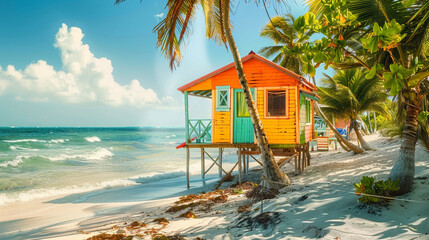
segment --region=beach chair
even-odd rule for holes
[[[328,145],[328,141],[329,137],[323,137],[319,136],[318,138],[317,136],[317,150],[320,151],[327,151],[329,150]]]

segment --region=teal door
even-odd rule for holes
[[[234,89],[233,110],[233,143],[254,143],[254,129],[247,106],[242,89]],[[251,92],[253,97],[255,96],[254,92],[255,92],[253,88],[251,88]]]

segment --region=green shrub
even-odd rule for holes
[[[380,204],[387,203],[392,195],[392,193],[399,190],[398,184],[399,182],[397,180],[392,182],[390,178],[387,180],[382,180],[376,181],[376,178],[374,177],[363,176],[359,184],[357,183],[354,184],[356,191],[356,195],[361,196],[358,200],[364,203],[375,203]],[[386,196],[388,198],[382,198]]]

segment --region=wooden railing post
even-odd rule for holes
[[[190,172],[190,150],[188,146],[184,147],[186,148],[186,173],[187,187],[189,190],[190,186],[190,181],[189,177],[190,173],[189,170]]]
[[[202,179],[205,179],[205,149],[203,148],[201,148],[201,173]]]
[[[222,157],[223,153],[223,149],[221,148],[219,148],[219,158],[218,156],[219,160],[219,177],[222,177],[222,161],[223,161]]]
[[[186,143],[190,143],[189,128],[189,121],[188,100],[188,91],[185,91],[184,94],[185,113],[185,121],[186,137]]]

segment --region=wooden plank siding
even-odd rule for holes
[[[187,91],[204,90],[211,90],[212,88],[212,79],[208,79],[204,81],[193,86],[188,89],[187,90]]]
[[[217,101],[216,97],[215,90],[213,90],[212,99],[212,134],[213,138],[212,142],[215,143],[230,143],[231,141],[231,99],[230,102],[230,107],[229,111],[216,111],[216,101]],[[232,95],[231,93],[230,96]]]
[[[243,63],[246,76],[249,82],[250,88],[257,88],[257,92],[256,99],[258,111],[270,144],[296,144],[296,105],[298,81],[290,76],[266,64],[255,59],[251,59]],[[241,89],[236,70],[234,67],[203,81],[211,83],[211,89],[216,89],[216,86],[231,86],[230,112],[220,112],[216,111],[216,93],[212,95],[213,120],[212,124],[213,128],[213,143],[221,143],[232,142],[233,137],[232,124],[233,126],[232,115],[233,108],[232,103],[234,102],[233,89]],[[288,98],[287,102],[289,115],[287,119],[264,118],[264,87],[273,87],[284,87],[293,86],[288,88]],[[196,85],[201,87],[203,82]]]
[[[287,100],[287,109],[289,114],[287,118],[269,118],[265,117],[264,106],[265,96],[264,98],[265,92],[263,88],[259,88],[257,92],[257,106],[260,117],[267,136],[269,144],[292,144],[296,143],[296,99],[297,89],[294,87],[286,87],[288,93]]]
[[[259,114],[270,144],[296,144],[308,142],[312,139],[314,134],[313,117],[311,119],[311,124],[305,123],[306,115],[305,104],[302,108],[299,90],[302,89],[311,92],[315,90],[300,78],[286,73],[273,66],[256,58],[252,58],[242,63],[250,87],[255,89],[255,100]],[[234,116],[233,112],[234,94],[234,89],[241,89],[236,69],[232,67],[213,74],[208,74],[207,78],[201,80],[201,82],[196,81],[195,85],[190,85],[185,91],[204,90],[212,90],[212,143],[232,143],[234,138]],[[266,89],[277,89],[279,88],[287,90],[287,117],[266,117],[265,114]],[[229,111],[216,111],[217,100],[216,97],[216,86],[230,86]],[[313,102],[310,107],[313,109]]]
[[[266,87],[294,86],[298,85],[297,80],[288,75],[287,75],[276,69],[271,67],[266,64],[255,59],[251,59],[242,64],[248,81],[251,88]],[[237,73],[235,68],[232,68],[210,78],[212,85],[211,89],[215,89],[217,85],[218,86],[224,86],[228,85],[235,89],[237,88],[241,88],[238,78]]]

